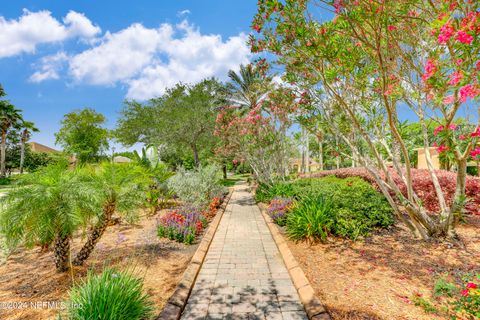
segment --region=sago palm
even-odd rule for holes
[[[1,200],[0,225],[0,230],[4,236],[9,246],[24,245],[28,248],[38,244],[47,244],[54,243],[54,253],[56,268],[60,273],[69,269],[70,249],[70,241],[73,234],[79,227],[86,224],[94,214],[97,208],[96,204],[100,201],[97,194],[88,182],[81,178],[77,171],[66,170],[66,165],[56,165],[47,167],[37,172],[20,177],[18,184]]]
[[[129,218],[134,218],[136,210],[143,204],[146,190],[149,180],[147,175],[142,167],[132,164],[117,164],[106,162],[99,165],[94,165],[88,166],[82,169],[84,173],[91,182],[91,184],[100,200],[96,218],[88,234],[86,242],[76,256],[73,262],[74,265],[82,265],[84,261],[88,258],[93,251],[96,245],[104,233],[115,212],[125,215]]]
[[[21,121],[18,126],[21,132],[20,143],[20,169],[19,167],[20,173],[23,173],[23,170],[25,158],[25,147],[26,143],[30,138],[32,133],[34,132],[38,132],[39,130],[40,129],[36,128],[33,122],[25,121]]]
[[[21,110],[15,108],[10,102],[5,100],[0,100],[0,123],[1,139],[0,150],[1,154],[0,163],[0,175],[5,178],[6,172],[6,167],[5,163],[6,155],[6,140],[8,131],[16,124],[22,121]]]

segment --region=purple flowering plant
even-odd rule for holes
[[[271,201],[267,208],[267,213],[272,219],[275,223],[281,226],[286,226],[287,214],[293,206],[293,198],[275,197]]]

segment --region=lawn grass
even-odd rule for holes
[[[236,184],[237,182],[242,181],[246,181],[249,176],[249,174],[234,174],[222,180],[221,183],[222,185],[226,187],[230,187]]]

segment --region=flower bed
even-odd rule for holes
[[[426,209],[431,213],[438,212],[440,208],[439,207],[438,201],[429,172],[425,169],[412,169],[413,188],[422,201]],[[467,176],[466,181],[466,197],[470,200],[466,207],[466,214],[480,215],[480,179],[475,177]],[[307,177],[317,178],[332,175],[341,178],[345,178],[355,176],[360,177],[376,186],[374,178],[370,175],[366,169],[362,168],[345,168],[343,169],[329,170],[311,174]],[[456,184],[456,173],[443,170],[436,170],[438,179],[445,196],[448,205],[452,205]],[[404,195],[407,195],[406,187],[400,177],[391,170],[392,176]]]
[[[285,226],[286,223],[287,213],[293,206],[293,200],[290,198],[275,197],[270,203],[267,208],[267,213],[272,219],[275,223],[281,226]]]
[[[193,207],[181,207],[177,209],[169,211],[157,220],[157,231],[159,237],[164,237],[188,244],[192,244],[196,238],[203,230],[207,224],[207,220],[200,210]]]

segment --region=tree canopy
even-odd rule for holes
[[[75,154],[78,159],[81,163],[92,161],[97,161],[101,155],[105,152],[109,145],[108,143],[109,131],[103,127],[106,121],[105,116],[89,108],[78,110],[66,114],[61,122],[61,128],[55,135],[57,143],[63,147],[65,152]]]

